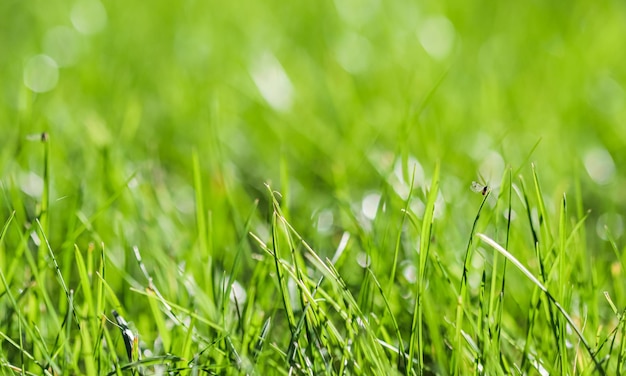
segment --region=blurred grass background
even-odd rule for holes
[[[550,4],[538,1],[515,5],[396,2],[392,4],[371,0],[288,5],[269,2],[226,4],[190,1],[174,5],[156,2],[149,7],[123,2],[2,2],[6,20],[1,28],[3,110],[0,114],[3,175],[16,170],[38,170],[38,146],[24,146],[24,135],[48,130],[52,139],[52,170],[56,197],[73,196],[80,186],[93,207],[134,171],[142,171],[146,182],[159,182],[180,201],[190,200],[190,151],[197,148],[206,177],[212,182],[206,195],[212,199],[217,217],[225,189],[231,189],[245,202],[258,197],[263,181],[292,187],[287,202],[306,216],[341,190],[353,191],[350,197],[380,187],[380,177],[371,164],[383,154],[414,156],[428,172],[438,159],[449,183],[447,201],[458,201],[457,195],[480,171],[490,182],[499,180],[504,166],[521,167],[537,141],[542,140],[532,156],[549,186],[569,190],[575,177],[581,177],[591,208],[600,211],[623,208],[624,113],[623,55],[619,50],[626,12],[622,2]],[[43,53],[54,60],[59,80],[35,94],[25,84],[30,60]],[[597,150],[608,174],[599,188],[584,174],[584,157]],[[280,181],[281,162],[289,173],[290,181]]]
[[[189,1],[176,6],[155,2],[150,8],[119,2],[3,2],[3,13],[8,15],[2,27],[3,137],[3,161],[17,157],[25,165],[28,156],[14,151],[25,134],[48,130],[54,138],[56,154],[81,156],[58,177],[72,181],[71,172],[98,172],[98,164],[110,163],[112,169],[145,162],[158,164],[171,176],[189,172],[190,148],[197,148],[208,172],[216,176],[217,163],[245,185],[258,186],[260,181],[279,181],[279,160],[285,157],[295,185],[331,190],[349,178],[355,187],[376,186],[377,177],[365,163],[375,151],[412,153],[427,170],[439,159],[445,170],[464,181],[473,179],[476,166],[493,151],[500,154],[502,160],[517,167],[540,138],[542,143],[533,156],[554,185],[566,179],[591,148],[607,149],[619,171],[622,160],[624,105],[622,55],[618,49],[626,12],[621,2],[550,4],[538,1],[517,5],[505,5],[401,2],[390,4],[372,0],[289,5],[269,2],[253,2],[228,5]],[[58,66],[58,82],[44,93],[34,94],[23,84],[29,60],[40,53],[52,57]],[[602,191],[619,201],[607,186]]]
[[[243,223],[259,198],[259,218],[266,217],[270,206],[263,183],[281,192],[288,219],[325,254],[337,246],[340,230],[352,226],[340,208],[359,209],[369,194],[400,200],[387,191],[390,175],[407,183],[413,166],[417,166],[417,187],[425,186],[436,162],[441,162],[441,218],[445,218],[447,242],[461,254],[476,207],[468,184],[483,177],[491,186],[499,182],[507,166],[527,172],[532,161],[537,166],[550,206],[556,208],[563,191],[573,195],[580,181],[583,211],[591,209],[589,242],[600,258],[614,254],[594,232],[607,223],[618,240],[623,231],[626,107],[623,38],[626,33],[626,5],[621,1],[490,3],[355,0],[286,3],[272,0],[226,3],[194,1],[144,3],[85,0],[74,2],[4,0],[0,5],[0,92],[0,170],[4,218],[14,209],[19,223],[29,223],[37,214],[41,193],[43,147],[26,136],[46,131],[50,136],[50,237],[53,248],[67,255],[75,242],[83,249],[103,241],[124,278],[139,278],[128,249],[137,244],[155,269],[170,262],[197,261],[192,151],[199,155],[205,205],[210,214],[212,249],[220,265],[232,265],[232,251],[244,235]],[[81,221],[107,208],[77,240],[70,237]],[[123,295],[128,291],[123,278],[107,280]],[[109,206],[107,202],[119,193],[119,199]]]

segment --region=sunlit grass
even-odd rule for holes
[[[135,373],[168,372],[250,373],[285,372],[338,374],[349,373],[446,374],[531,372],[571,374],[611,373],[621,369],[624,362],[622,314],[608,291],[593,300],[595,284],[585,283],[581,263],[590,258],[588,247],[579,242],[584,238],[586,213],[581,219],[568,214],[566,193],[558,209],[545,205],[538,176],[533,167],[531,189],[525,185],[523,175],[515,180],[509,169],[498,186],[476,193],[467,186],[463,194],[472,199],[476,214],[465,219],[472,223],[465,252],[455,254],[454,239],[445,238],[452,217],[433,217],[440,192],[437,168],[430,184],[402,199],[386,187],[372,220],[348,207],[340,211],[347,220],[343,235],[332,241],[338,248],[333,252],[319,251],[290,222],[282,211],[283,196],[268,185],[264,197],[266,214],[251,201],[249,218],[239,225],[242,239],[230,247],[231,261],[214,252],[211,229],[199,198],[196,207],[198,236],[207,236],[192,248],[192,264],[174,262],[177,256],[160,247],[141,250],[136,246],[123,250],[124,260],[112,261],[105,244],[54,250],[37,216],[30,228],[18,225],[15,210],[7,219],[1,237],[4,250],[24,253],[26,273],[21,277],[13,271],[17,264],[1,274],[8,312],[2,324],[4,366],[34,373],[101,373],[131,371]],[[203,190],[199,159],[194,159],[197,192]],[[83,217],[79,232],[92,228],[97,216]],[[423,212],[413,211],[412,200],[425,200]],[[130,289],[113,287],[119,277]],[[492,254],[480,246],[483,242],[498,251]],[[40,265],[33,256],[41,250],[45,246]],[[130,184],[123,191],[117,200],[133,191]],[[114,207],[117,201],[111,198],[105,206]],[[128,262],[124,271],[117,263]],[[513,213],[502,220],[501,213]]]
[[[2,47],[0,136],[0,362],[2,374],[326,374],[330,375],[523,374],[621,374],[626,363],[624,212],[624,65],[619,50],[626,11],[620,2],[526,3],[490,6],[408,2],[342,1],[285,4],[270,0],[227,4],[154,2],[150,8],[122,1],[80,1],[70,4],[1,2],[0,13],[9,15],[0,29]]]

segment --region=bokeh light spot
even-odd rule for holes
[[[504,160],[500,154],[495,151],[490,151],[483,160],[479,168],[479,172],[481,176],[488,180],[485,182],[493,186],[494,184],[493,179],[499,179],[504,172],[505,164]]]
[[[598,219],[596,225],[596,231],[599,237],[604,240],[613,240],[618,239],[622,236],[623,232],[623,221],[622,217],[618,214],[614,213],[603,213]]]
[[[242,305],[245,304],[247,297],[247,293],[245,289],[242,284],[235,280],[232,284],[231,287],[230,297],[230,301],[234,304]]]
[[[46,55],[36,55],[29,59],[25,66],[23,75],[24,83],[30,90],[40,93],[46,92],[52,90],[57,85],[59,76],[58,66],[54,59]]]
[[[587,171],[592,180],[598,184],[603,185],[609,183],[613,178],[615,171],[615,165],[611,156],[605,148],[595,148],[587,152],[584,158],[584,164]]]
[[[76,2],[72,8],[70,16],[72,24],[76,30],[83,34],[89,35],[97,33],[101,31],[106,27],[107,21],[107,14],[106,10],[101,2],[94,0],[81,0]]]
[[[425,21],[420,27],[418,31],[418,38],[425,51],[432,57],[437,60],[441,60],[447,57],[452,50],[455,40],[455,30],[453,25],[446,17],[440,16],[437,16],[426,19]]]
[[[318,216],[317,225],[317,230],[321,232],[327,232],[331,230],[334,222],[334,217],[332,211],[327,209],[320,212]]]
[[[363,268],[367,268],[371,263],[371,259],[369,255],[368,255],[364,252],[359,252],[357,255],[356,260],[359,266]]]
[[[404,200],[408,198],[410,189],[411,179],[414,179],[413,184],[414,188],[420,186],[424,183],[425,177],[423,168],[417,159],[413,156],[409,156],[407,162],[407,167],[406,171],[408,176],[405,178],[402,159],[398,158],[395,163],[393,171],[396,178],[392,185],[397,194]]]
[[[26,194],[31,197],[36,198],[40,198],[43,193],[44,182],[41,176],[38,175],[33,172],[27,172],[19,175],[19,182],[21,190]]]
[[[355,33],[345,33],[335,45],[335,55],[337,60],[344,70],[352,74],[356,74],[366,71],[369,66],[369,64],[371,53],[371,46],[368,40],[364,37]]]
[[[624,107],[625,95],[622,86],[607,74],[597,79],[590,87],[588,95],[588,99],[590,104],[599,111],[607,115],[615,114]]]
[[[251,70],[251,75],[255,84],[263,97],[273,109],[280,111],[286,111],[291,108],[293,97],[293,87],[289,78],[278,60],[270,53],[266,52],[255,62]]]
[[[65,26],[60,26],[48,30],[44,36],[43,45],[44,52],[49,56],[55,60],[60,67],[66,67],[75,64],[80,54],[80,39],[75,30]]]
[[[435,204],[433,214],[434,218],[440,219],[444,216],[446,208],[446,203],[444,197],[441,192],[438,192],[437,199],[436,197]]]
[[[381,197],[380,193],[372,193],[365,196],[362,201],[361,206],[362,211],[365,217],[371,220],[374,220],[376,216]]]
[[[359,26],[367,22],[375,16],[379,8],[380,4],[380,0],[335,0],[335,5],[339,15],[345,23],[355,26]]]
[[[408,263],[405,263],[403,269],[402,268],[402,273],[404,277],[408,282],[412,284],[416,282],[417,276],[417,271],[416,267],[412,264]]]

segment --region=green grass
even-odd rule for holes
[[[323,1],[291,4],[272,0],[226,3],[153,1],[150,5],[122,1],[32,2],[1,1],[0,51],[0,224],[0,374],[74,374],[425,375],[508,374],[613,375],[626,371],[624,218],[626,74],[620,49],[626,30],[626,8],[619,1],[505,4],[444,2]],[[473,180],[489,186],[483,195],[470,189]]]

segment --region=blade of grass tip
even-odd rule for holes
[[[485,204],[491,193],[491,189],[488,189],[481,202],[471,228],[469,238],[466,249],[463,265],[463,270],[461,278],[461,283],[457,303],[457,307],[455,327],[455,347],[451,359],[451,370],[454,375],[458,375],[460,371],[462,357],[464,352],[462,350],[463,343],[462,328],[465,308],[464,303],[466,299],[467,289],[467,281],[469,269],[473,253],[472,246],[477,224]]]
[[[200,259],[204,265],[204,270],[206,271],[205,280],[205,292],[208,296],[210,302],[215,302],[212,260],[212,250],[209,246],[209,237],[204,203],[202,181],[199,158],[196,148],[192,153],[192,160],[195,196],[196,210],[196,223],[198,235],[198,245],[200,253]],[[213,313],[211,316],[214,317]]]
[[[435,203],[438,193],[440,165],[436,163],[431,185],[427,198],[420,237],[419,262],[418,269],[419,273],[416,288],[416,297],[413,309],[413,314],[409,344],[409,359],[412,360],[417,346],[418,356],[418,375],[422,375],[424,370],[423,337],[423,301],[426,264],[431,240],[431,234],[434,216]],[[407,367],[406,372],[407,376],[411,373],[412,367]]]
[[[595,365],[597,370],[603,375],[606,373],[596,357],[594,352],[580,330],[576,325],[573,320],[561,305],[541,282],[516,258],[499,244],[489,237],[478,232],[477,236],[484,242],[496,250],[506,258],[514,265],[536,286],[543,292],[551,303],[558,309],[562,316],[566,319],[568,323],[575,332],[584,346]]]
[[[609,304],[613,312],[619,320],[620,318],[621,320],[621,315],[618,310],[616,306],[612,300],[610,296],[608,291],[605,291],[604,294],[605,298]]]

